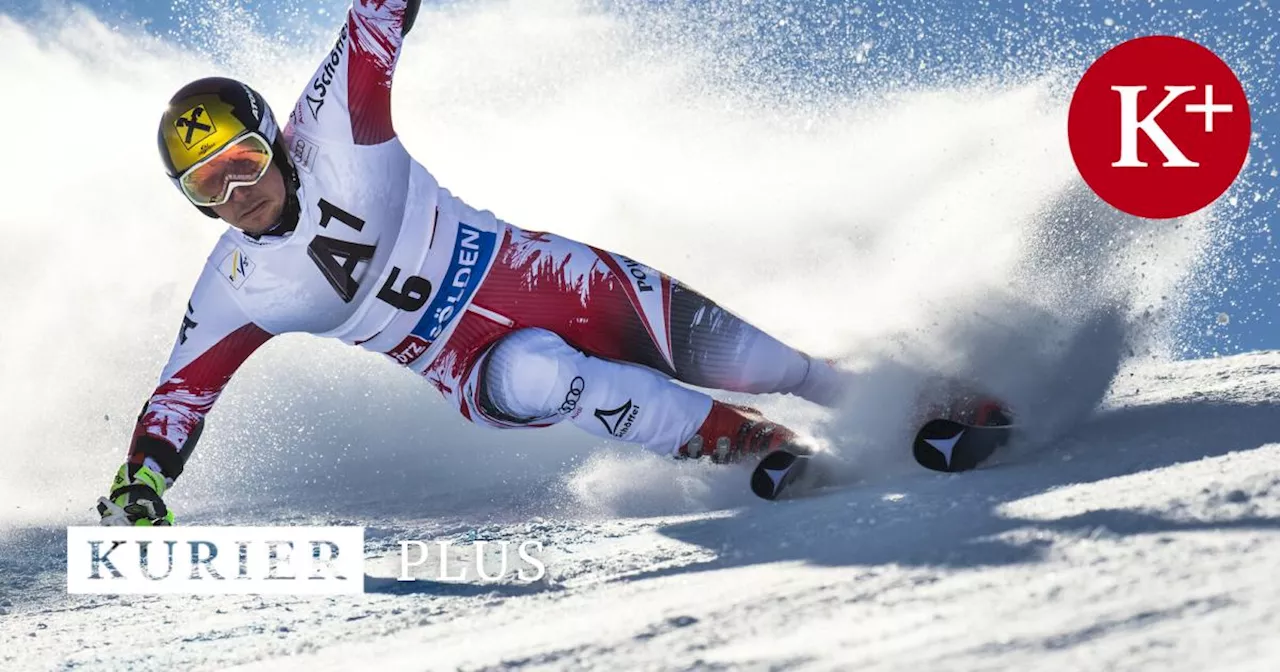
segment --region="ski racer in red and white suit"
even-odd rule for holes
[[[469,421],[499,428],[543,427],[567,420],[593,435],[633,442],[663,454],[730,461],[743,454],[766,451],[794,438],[794,434],[747,408],[720,403],[671,379],[702,387],[750,393],[789,393],[832,406],[846,384],[844,373],[769,336],[687,286],[633,259],[549,233],[523,230],[468,205],[442,187],[402,145],[391,123],[390,89],[402,39],[417,11],[417,2],[355,0],[335,44],[292,109],[280,137],[296,175],[296,218],[258,236],[230,226],[217,243],[194,288],[172,353],[137,422],[124,471],[131,474],[145,465],[170,487],[190,455],[207,414],[238,367],[272,336],[295,331],[331,337],[379,354],[423,376]]]

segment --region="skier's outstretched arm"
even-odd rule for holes
[[[416,21],[421,0],[354,0],[333,48],[319,65],[290,115],[290,123],[294,131],[303,133],[315,140],[370,145],[380,144],[395,137],[390,107],[392,81],[403,40]]]
[[[219,264],[226,267],[226,274],[212,263],[206,264],[188,303],[170,355],[157,386],[137,418],[125,463],[118,469],[108,496],[100,499],[98,509],[104,525],[172,524],[173,517],[161,498],[180,475],[201,434],[205,418],[240,364],[273,335],[251,321],[233,297],[235,275],[244,271],[236,251]]]

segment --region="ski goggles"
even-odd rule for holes
[[[272,145],[256,132],[248,131],[239,136],[218,151],[196,163],[177,180],[184,195],[196,206],[210,207],[223,204],[228,201],[234,188],[256,184],[269,170],[273,156]]]

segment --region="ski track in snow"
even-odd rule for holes
[[[912,471],[781,503],[757,502],[687,515],[619,518],[563,515],[514,520],[479,530],[490,538],[544,539],[548,576],[542,583],[397,582],[387,551],[401,538],[441,539],[476,531],[465,518],[343,521],[283,513],[267,523],[367,524],[366,595],[340,597],[206,597],[66,596],[62,528],[10,529],[0,552],[0,669],[256,670],[439,669],[669,669],[680,668],[928,670],[1059,669],[1264,670],[1280,657],[1280,584],[1272,579],[1280,554],[1280,410],[1269,402],[1280,390],[1280,353],[1261,353],[1222,359],[1154,365],[1118,378],[1102,410],[1046,447],[1011,446],[988,468],[955,476]]]

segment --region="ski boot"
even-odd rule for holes
[[[933,419],[944,419],[972,426],[1007,426],[1013,424],[1013,416],[1007,405],[994,396],[979,390],[973,385],[949,381],[928,388],[921,396],[919,405],[921,417],[920,423]]]
[[[795,486],[802,490],[819,483],[821,470],[811,469],[811,458],[819,452],[815,447],[800,439],[795,432],[782,425],[768,420],[755,409],[713,401],[712,410],[697,432],[678,451],[677,456],[683,458],[709,457],[715,463],[734,463],[749,457],[761,457],[751,476],[750,485],[753,492],[762,498],[771,500],[776,499],[785,491]]]
[[[1012,424],[1011,413],[1001,401],[992,397],[982,397],[974,400],[958,413],[957,421],[976,426],[1007,426]]]
[[[760,456],[781,448],[798,446],[796,433],[782,425],[768,420],[757,410],[753,408],[713,401],[711,410],[697,431],[678,451],[677,458],[693,458],[708,457],[715,463],[737,463],[747,456]]]

